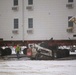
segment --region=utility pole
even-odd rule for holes
[[[23,28],[22,35],[22,40],[24,43],[24,0],[22,0],[22,30]]]

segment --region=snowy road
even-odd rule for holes
[[[44,60],[40,61],[35,61],[27,60],[23,61],[25,60],[19,61],[21,60],[18,60],[14,61],[0,61],[0,75],[76,75],[76,60],[65,60],[67,61],[63,60],[65,61],[61,61],[57,60],[59,61],[55,60],[43,61]]]

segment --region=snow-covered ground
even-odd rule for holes
[[[34,60],[18,60],[12,61],[14,60],[10,61],[4,60],[0,60],[0,75],[76,75],[76,60],[47,60],[49,61],[45,60],[41,60],[39,61],[40,60],[35,61],[37,60],[32,61]]]
[[[76,54],[76,49],[75,52],[70,52],[70,56],[72,54]]]

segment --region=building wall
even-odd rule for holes
[[[76,15],[76,0],[74,0],[73,5],[74,3],[74,8],[70,9],[67,8],[66,5],[68,2],[68,0],[33,0],[33,10],[29,10],[25,8],[28,6],[28,0],[19,0],[19,5],[18,3],[19,10],[17,11],[12,10],[13,4],[13,0],[0,0],[0,38],[3,38],[5,40],[24,40],[22,41],[27,40],[47,40],[51,38],[52,37],[57,40],[64,40],[68,39],[68,37],[72,39],[74,39],[76,38],[72,36],[76,33],[76,27],[74,23],[74,31],[73,33],[69,33],[65,30],[68,28],[68,16],[72,16]],[[12,31],[14,30],[13,25],[13,19],[15,18],[19,18],[19,25],[18,34],[13,34]],[[28,25],[28,18],[33,18],[33,29],[32,27],[33,33],[27,33],[27,30],[29,30]]]

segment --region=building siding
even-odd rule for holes
[[[27,40],[47,40],[51,38],[52,37],[56,40],[64,40],[68,39],[68,37],[72,39],[74,39],[76,38],[72,36],[76,33],[76,26],[74,25],[73,33],[69,33],[66,31],[68,27],[68,16],[72,16],[76,15],[76,1],[74,0],[73,4],[74,6],[74,8],[70,9],[67,8],[66,5],[68,2],[68,0],[33,0],[33,10],[29,10],[25,8],[28,6],[28,0],[18,0],[19,1],[18,6],[19,10],[18,8],[18,11],[16,11],[12,10],[13,4],[13,0],[0,0],[0,38],[3,38],[5,40],[24,40],[22,41]],[[12,33],[13,29],[14,31],[13,24],[14,26],[13,21],[16,17],[17,18],[19,19],[19,25],[18,34],[16,34]],[[32,33],[27,33],[27,30],[29,30],[28,25],[28,18],[33,18],[33,28],[31,30],[34,32]],[[23,3],[24,3],[24,7],[23,4]],[[23,1],[25,2],[21,2]]]

